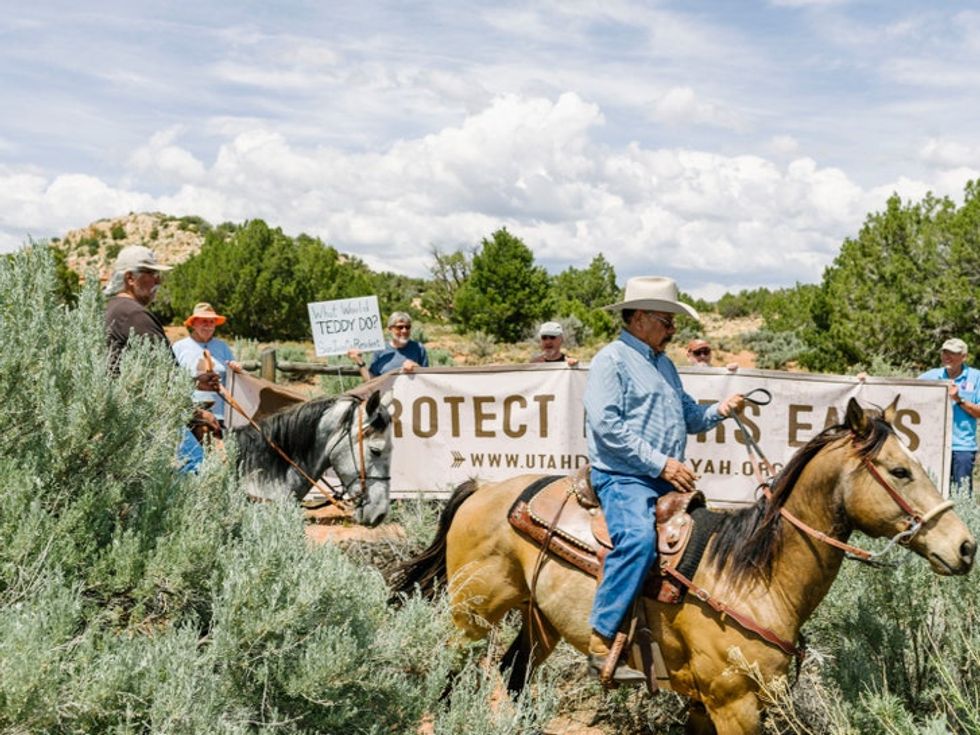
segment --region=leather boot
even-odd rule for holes
[[[613,641],[593,631],[590,637],[588,659],[588,671],[590,675],[602,680],[602,673],[608,658],[611,654],[611,649]],[[646,683],[646,678],[643,673],[630,667],[620,660],[616,665],[608,683],[614,683],[620,685],[640,685]]]

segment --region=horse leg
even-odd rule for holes
[[[698,701],[692,700],[689,707],[688,719],[685,728],[686,735],[716,735],[717,731],[703,703]]]
[[[500,671],[504,674],[509,668],[510,672],[506,689],[514,699],[520,695],[533,672],[551,653],[559,640],[559,635],[552,625],[537,612],[536,623],[529,621],[527,611],[522,611],[522,624],[520,630],[501,660]]]
[[[454,624],[470,641],[483,640],[508,611],[518,606],[526,593],[518,586],[522,581],[508,569],[508,565],[498,558],[490,558],[478,572],[470,573],[466,570],[455,579],[450,580],[450,599]]]
[[[748,693],[739,698],[728,701],[723,705],[715,707],[708,707],[712,722],[718,735],[756,735],[761,732],[761,713],[758,700],[754,693]]]

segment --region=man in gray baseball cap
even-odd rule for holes
[[[170,266],[160,263],[153,252],[144,246],[133,245],[123,248],[119,253],[115,262],[112,275],[104,291],[109,297],[105,314],[105,323],[110,352],[109,361],[110,371],[117,374],[119,360],[132,335],[144,335],[170,346],[160,319],[147,308],[155,298],[161,282],[161,273],[171,270]]]
[[[133,336],[142,336],[165,345],[173,353],[161,320],[147,308],[155,298],[161,282],[161,273],[171,270],[170,266],[160,263],[153,252],[146,247],[134,245],[123,248],[118,254],[110,280],[104,290],[109,297],[105,314],[105,325],[109,351],[109,370],[114,375],[118,374],[122,355]],[[185,430],[178,452],[178,458],[183,471],[194,471],[203,459],[203,449],[189,430]],[[194,379],[199,391],[217,391],[221,377],[213,370],[199,373]],[[197,408],[193,423],[203,423],[213,428],[219,426],[210,412]]]
[[[944,380],[949,382],[948,395],[953,404],[952,445],[950,483],[950,491],[963,490],[972,498],[973,492],[972,478],[978,445],[976,437],[977,429],[977,420],[980,416],[980,371],[967,365],[968,346],[961,338],[949,338],[941,346],[941,367],[932,369],[920,375],[920,379]]]

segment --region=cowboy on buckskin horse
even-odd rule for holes
[[[675,331],[674,316],[682,313],[700,319],[694,308],[678,300],[678,285],[670,278],[643,276],[627,281],[624,301],[606,308],[620,312],[623,324],[619,338],[602,349],[591,363],[584,400],[592,484],[606,518],[613,547],[607,557],[590,616],[589,673],[622,684],[642,684],[645,675],[620,661],[626,636],[622,629],[647,574],[657,557],[655,518],[657,497],[673,490],[693,492],[696,477],[683,462],[687,435],[706,431],[744,406],[744,395],[734,394],[719,403],[703,406],[685,392],[675,366],[664,351]]]

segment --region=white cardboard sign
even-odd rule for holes
[[[308,309],[316,356],[326,356],[344,354],[351,348],[356,348],[362,351],[378,351],[385,347],[377,297],[373,295],[369,296],[312,303],[308,303]]]

